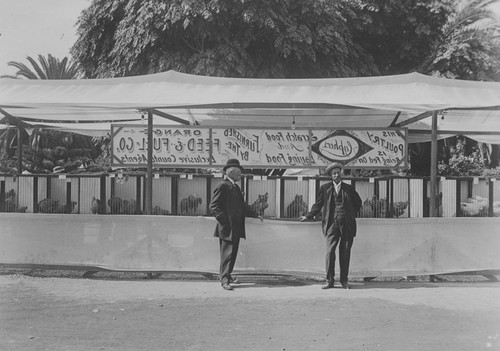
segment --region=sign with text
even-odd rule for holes
[[[155,126],[153,126],[153,167],[223,167],[229,158],[238,158],[242,165],[248,168],[318,168],[323,167],[334,161],[341,162],[348,168],[407,168],[407,154],[406,129],[374,129],[330,130],[310,128],[293,129],[276,128],[262,129],[242,127]],[[125,167],[145,167],[147,163],[147,127],[143,125],[112,125],[112,166]]]
[[[345,165],[351,168],[401,168],[406,167],[407,153],[406,134],[406,130],[401,130],[393,129],[387,130],[374,129],[372,130],[340,130],[323,132],[316,130],[313,131],[314,140],[317,140],[311,147],[313,151],[328,161],[332,161],[341,162]]]
[[[243,165],[249,165],[268,168],[297,168],[314,166],[316,162],[311,157],[310,150],[310,139],[309,130],[257,129],[226,128],[222,129],[212,128],[212,134],[213,138],[221,141],[221,152],[213,155],[218,165],[224,165],[229,158],[238,158]]]

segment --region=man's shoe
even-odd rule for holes
[[[238,279],[231,276],[230,278],[229,276],[229,283],[232,284],[240,284],[240,281]]]
[[[321,286],[321,289],[329,289],[334,288],[334,284],[332,281],[331,283],[327,283],[326,285]]]
[[[222,286],[223,289],[228,290],[233,290],[233,287],[230,286],[229,283],[223,283]]]
[[[348,282],[341,282],[342,287],[345,289],[351,289],[351,288]]]

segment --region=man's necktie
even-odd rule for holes
[[[238,184],[234,183],[234,185],[240,195],[241,199],[244,200],[243,198],[243,194],[240,187],[239,188]]]
[[[241,190],[239,186],[237,185],[239,184],[234,183],[235,188],[241,193]]]

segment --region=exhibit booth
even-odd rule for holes
[[[359,234],[353,247],[352,274],[363,276],[435,274],[465,272],[498,272],[500,268],[498,257],[498,218],[438,218],[439,179],[437,175],[436,145],[439,138],[460,134],[488,143],[500,143],[500,83],[463,81],[432,77],[414,73],[394,76],[320,79],[250,79],[203,77],[171,71],[152,75],[120,78],[73,80],[30,80],[0,79],[0,111],[3,123],[14,128],[51,128],[95,136],[110,135],[112,139],[113,166],[117,168],[145,167],[145,216],[17,213],[0,213],[0,264],[35,265],[138,271],[183,271],[218,272],[218,245],[212,237],[213,219],[208,217],[153,216],[153,184],[158,168],[203,168],[217,171],[230,158],[238,158],[245,168],[268,168],[323,169],[329,162],[340,161],[349,169],[406,169],[408,143],[430,141],[433,148],[428,192],[430,217],[398,219],[359,218]],[[236,269],[241,272],[261,272],[317,274],[323,272],[324,246],[318,223],[300,223],[296,221],[267,220],[262,223],[248,219],[249,239],[242,245]]]

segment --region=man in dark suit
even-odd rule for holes
[[[231,276],[236,261],[240,239],[245,239],[245,217],[253,217],[262,219],[245,201],[238,183],[240,181],[243,169],[237,159],[228,159],[226,166],[222,169],[225,173],[225,179],[215,187],[210,205],[210,211],[217,221],[217,225],[215,231],[214,236],[219,238],[220,250],[220,278],[223,289],[228,290],[234,290],[230,283],[237,284],[240,282]]]
[[[342,182],[342,175],[343,165],[340,163],[334,163],[327,167],[325,173],[331,175],[332,181],[321,186],[317,195],[317,199],[309,213],[301,217],[300,221],[312,219],[321,212],[322,216],[322,230],[326,240],[327,251],[326,256],[326,285],[322,286],[323,289],[329,289],[334,287],[335,265],[335,252],[338,245],[339,249],[340,281],[343,288],[349,289],[348,278],[351,248],[356,234],[356,216],[362,205],[362,200],[352,185]]]

